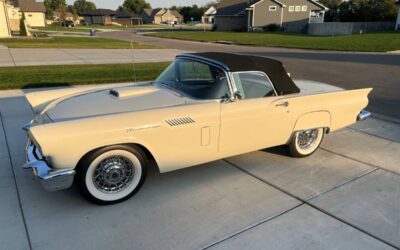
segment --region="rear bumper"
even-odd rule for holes
[[[54,169],[50,167],[44,159],[36,145],[30,140],[28,140],[28,144],[26,148],[26,153],[27,163],[23,167],[24,169],[28,169],[32,170],[38,180],[47,191],[56,191],[65,189],[69,188],[72,184],[74,179],[75,171],[74,169]]]
[[[361,121],[365,120],[372,115],[371,114],[369,111],[363,110],[362,110],[357,117],[357,121]]]

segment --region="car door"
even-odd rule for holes
[[[224,156],[234,155],[261,149],[286,143],[290,137],[294,122],[290,112],[290,101],[281,96],[277,96],[269,77],[263,72],[236,72],[232,74],[236,91],[236,95],[240,97],[238,100],[221,104],[221,126],[219,150]]]

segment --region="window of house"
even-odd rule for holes
[[[261,98],[271,96],[275,96],[275,92],[271,82],[269,78],[262,72],[236,72],[232,73],[237,91],[241,98],[242,99],[246,99]]]
[[[295,12],[300,12],[301,10],[301,6],[295,6]]]
[[[277,10],[277,6],[269,6],[269,11],[276,11]]]
[[[289,12],[294,12],[295,7],[293,6],[289,6]]]
[[[28,14],[28,17],[32,17],[32,14]]]
[[[301,9],[302,12],[306,12],[307,10],[307,6],[305,5],[303,5]]]

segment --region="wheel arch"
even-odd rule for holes
[[[156,164],[157,170],[160,171],[160,169],[154,156],[150,151],[148,148],[141,144],[137,143],[115,143],[117,144],[113,144],[101,146],[95,148],[87,152],[83,155],[82,155],[77,163],[76,168],[78,168],[83,160],[91,154],[100,149],[111,146],[116,146],[123,145],[128,146],[133,148],[135,147],[142,151],[142,152],[148,160],[154,160],[154,161]]]
[[[325,133],[329,133],[331,125],[331,116],[330,112],[326,111],[315,111],[313,112],[305,113],[298,117],[293,128],[292,133],[293,134],[294,132],[304,130],[318,128],[323,128],[325,129]]]

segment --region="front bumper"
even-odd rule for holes
[[[75,171],[74,169],[54,169],[49,166],[42,155],[38,147],[29,139],[28,144],[26,148],[26,153],[27,163],[22,167],[25,169],[31,169],[35,175],[38,180],[47,191],[56,191],[65,189],[69,188],[72,184],[74,179]]]

